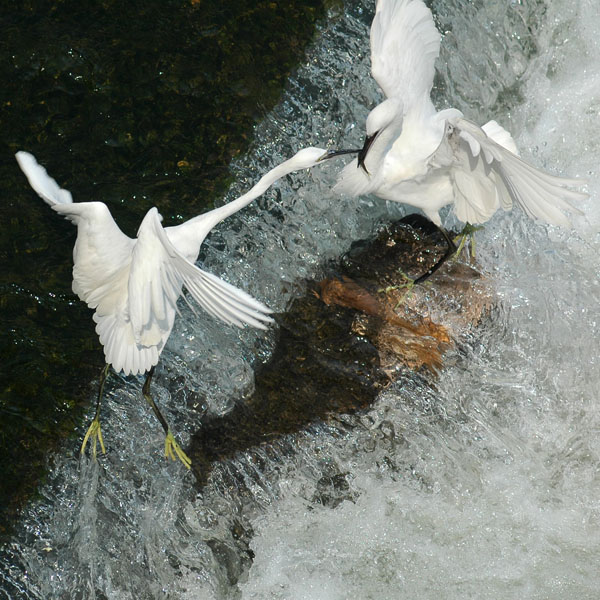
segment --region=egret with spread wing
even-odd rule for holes
[[[355,196],[372,193],[384,199],[408,204],[422,210],[436,225],[441,226],[440,209],[451,203],[459,220],[472,224],[483,224],[501,207],[507,211],[516,202],[528,216],[551,224],[570,226],[565,212],[580,213],[570,202],[585,199],[588,195],[571,188],[583,185],[580,180],[556,177],[539,170],[520,159],[512,136],[493,120],[481,127],[468,120],[456,109],[436,110],[430,98],[434,75],[434,63],[439,54],[440,38],[430,11],[421,0],[378,0],[371,28],[371,73],[387,98],[369,113],[366,123],[366,140],[357,158],[346,166],[339,175],[335,191]]]
[[[79,229],[73,252],[73,291],[95,311],[93,317],[107,363],[102,374],[95,415],[82,444],[82,454],[91,437],[94,456],[98,440],[104,453],[99,415],[104,383],[110,366],[126,375],[148,373],[142,391],[165,431],[165,455],[175,460],[175,455],[189,468],[191,461],[179,446],[150,394],[150,384],[154,369],[173,327],[179,297],[184,286],[190,295],[206,312],[228,324],[240,327],[248,325],[263,329],[272,321],[267,307],[243,291],[194,265],[202,243],[213,227],[257,198],[281,177],[294,171],[311,167],[330,156],[321,148],[305,148],[264,175],[252,189],[234,201],[175,226],[163,228],[157,208],[150,209],[139,227],[136,240],[126,236],[114,221],[107,206],[101,202],[73,202],[71,192],[60,188],[30,153],[18,152],[15,157],[33,189],[57,212],[73,222]]]

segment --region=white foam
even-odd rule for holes
[[[496,216],[480,236],[479,258],[496,279],[499,307],[491,323],[466,342],[466,356],[444,372],[433,386],[392,387],[371,412],[372,424],[330,455],[350,483],[349,499],[333,507],[316,505],[308,482],[288,481],[282,488],[289,490],[273,511],[256,519],[252,546],[256,556],[242,595],[244,599],[439,598],[451,599],[594,598],[598,596],[600,553],[600,408],[597,397],[600,355],[599,206],[598,162],[600,158],[600,50],[597,35],[600,19],[595,2],[551,2],[545,17],[530,28],[539,52],[514,81],[525,99],[522,104],[501,106],[499,114],[489,112],[499,98],[490,94],[487,106],[468,107],[472,94],[454,99],[468,116],[470,107],[483,118],[497,117],[512,128],[525,157],[559,175],[589,177],[590,198],[580,206],[587,217],[574,219],[574,232],[534,224],[517,211]],[[469,46],[468,28],[502,12],[519,11],[521,4],[497,5],[453,21],[450,8],[441,16],[453,22],[452,36]],[[491,47],[512,36],[505,19],[490,26]],[[394,434],[391,441],[378,433],[383,416]],[[498,69],[511,68],[510,57],[497,55]],[[494,81],[510,81],[510,74],[491,74]],[[471,38],[488,50],[481,32]],[[464,73],[472,57],[464,55]],[[455,63],[446,72],[462,71]]]

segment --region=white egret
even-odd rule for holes
[[[60,188],[30,153],[18,152],[15,157],[33,189],[56,211],[77,225],[78,233],[73,252],[73,291],[95,311],[93,317],[106,360],[101,378],[95,416],[85,436],[81,450],[82,454],[89,439],[93,440],[94,456],[98,440],[105,453],[99,418],[103,388],[110,366],[126,375],[148,373],[142,391],[165,431],[165,455],[173,460],[177,456],[189,469],[191,461],[179,446],[150,394],[150,382],[156,365],[174,324],[177,302],[184,286],[190,295],[205,311],[227,323],[241,327],[247,324],[264,330],[271,321],[269,308],[238,288],[195,266],[202,242],[213,227],[257,198],[281,177],[294,171],[311,167],[330,156],[323,148],[305,148],[264,175],[254,187],[236,200],[175,226],[163,228],[158,210],[152,207],[143,219],[135,239],[126,236],[115,223],[107,206],[101,202],[73,202],[71,192]]]
[[[466,119],[459,110],[452,108],[437,112],[430,98],[434,75],[434,64],[439,52],[441,37],[435,26],[431,12],[421,0],[378,0],[370,34],[372,75],[387,98],[370,112],[367,119],[365,143],[357,158],[344,167],[333,190],[355,196],[372,193],[384,199],[408,204],[422,210],[431,221],[441,228],[440,209],[451,203],[458,219],[469,224],[483,224],[501,207],[507,211],[515,202],[531,217],[556,225],[569,226],[569,221],[564,212],[582,213],[569,202],[586,198],[587,194],[569,188],[583,185],[580,180],[561,178],[545,173],[528,164],[517,156],[517,148],[510,134],[493,120],[481,127]]]

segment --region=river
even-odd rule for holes
[[[600,156],[600,50],[597,35],[600,13],[592,0],[493,1],[440,0],[432,6],[445,37],[434,92],[438,106],[453,105],[481,123],[492,117],[512,131],[524,157],[551,172],[587,178],[590,195],[570,231],[533,223],[519,210],[496,215],[477,236],[479,265],[492,278],[497,304],[489,320],[465,336],[439,376],[391,386],[341,435],[320,424],[288,437],[294,451],[282,456],[265,455],[259,471],[250,452],[214,469],[205,487],[198,489],[191,474],[161,457],[161,432],[140,397],[140,381],[113,377],[103,413],[103,430],[109,453],[97,463],[73,458],[71,439],[59,453],[38,499],[27,505],[10,543],[3,548],[0,594],[8,598],[154,599],[171,598],[316,600],[433,598],[522,599],[597,599],[600,583],[600,407],[599,403],[600,311],[598,167]],[[373,198],[339,199],[329,193],[338,167],[331,164],[292,176],[210,235],[201,257],[206,268],[245,288],[280,311],[302,290],[302,278],[318,275],[324,261],[345,251],[354,239],[369,235],[379,223],[402,214],[402,208]],[[256,128],[251,148],[232,163],[235,182],[223,202],[247,187],[262,172],[303,145],[350,145],[360,143],[366,113],[381,96],[369,76],[368,31],[373,5],[350,0],[342,8],[336,4],[278,104]],[[205,414],[226,414],[252,388],[252,365],[269,357],[275,335],[233,330],[184,308],[161,360],[154,393],[185,444]],[[228,484],[232,469],[246,478],[244,493]]]

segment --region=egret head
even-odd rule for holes
[[[389,98],[377,106],[369,113],[366,123],[366,136],[364,145],[358,155],[358,166],[362,168],[368,175],[368,171],[365,165],[365,160],[368,152],[378,135],[395,121],[402,118],[402,103],[397,99],[393,98]]]
[[[296,169],[310,168],[322,160],[327,156],[327,152],[325,149],[314,147],[307,147],[297,152],[290,160],[294,165]]]

